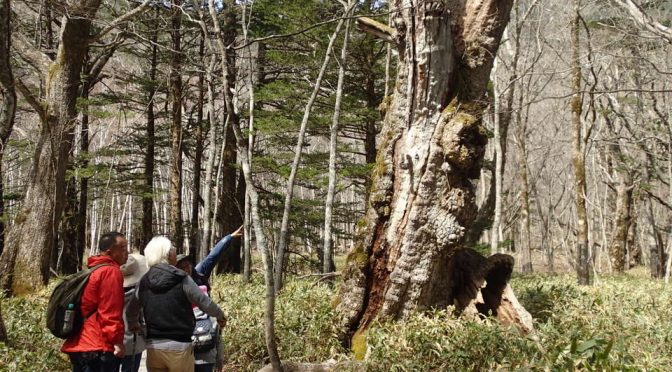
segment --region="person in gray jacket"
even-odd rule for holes
[[[203,312],[215,318],[220,327],[225,327],[226,319],[221,308],[202,292],[190,276],[176,267],[176,251],[167,237],[155,237],[148,244],[145,250],[149,270],[139,282],[137,295],[132,298],[126,311],[129,327],[133,330],[140,329],[139,310],[143,311],[146,329],[147,367],[149,371],[193,372],[195,364],[192,341],[192,336],[196,322],[192,308],[193,303]]]
[[[124,343],[126,354],[121,363],[121,372],[138,372],[142,356],[142,353],[145,349],[144,330],[134,332],[130,330],[128,322],[124,313],[124,320],[125,328]],[[122,273],[124,277],[123,285],[124,287],[124,309],[127,308],[131,300],[136,294],[137,285],[148,269],[145,257],[139,254],[130,254],[125,264],[120,267]],[[140,316],[141,321],[143,316]]]

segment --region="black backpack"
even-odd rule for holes
[[[192,338],[192,342],[194,349],[194,351],[199,353],[208,351],[214,348],[217,343],[219,335],[217,323],[214,323],[209,316],[205,315],[204,317],[197,317]]]
[[[48,303],[46,317],[47,327],[53,335],[59,338],[66,339],[79,331],[85,321],[92,313],[84,317],[80,310],[81,297],[88,281],[90,274],[95,270],[103,266],[110,266],[107,264],[100,264],[93,267],[82,270],[63,279],[56,287],[52,293]]]

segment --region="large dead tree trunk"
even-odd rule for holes
[[[471,179],[478,177],[487,137],[481,125],[486,87],[502,33],[508,22],[512,1],[427,1],[418,3],[398,0],[392,4],[394,30],[366,19],[358,22],[359,27],[380,34],[395,43],[399,57],[396,87],[384,122],[368,208],[357,234],[357,243],[348,257],[338,308],[340,326],[346,335],[361,335],[375,318],[401,318],[418,308],[443,307],[455,303],[464,308],[477,297],[481,285],[470,286],[468,291],[453,275],[466,268],[452,261],[454,257],[467,256],[482,263],[471,251],[461,249],[465,231],[476,216],[475,193]],[[527,330],[532,329],[527,314],[521,307],[510,311],[497,311],[500,305],[513,309],[517,302],[504,280],[502,287],[492,293],[498,298],[488,306],[494,313],[511,314],[513,321]],[[511,269],[512,258],[500,254],[498,259]],[[483,271],[472,271],[471,275],[478,278]]]

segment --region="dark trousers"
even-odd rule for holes
[[[118,372],[121,361],[122,360],[114,356],[112,352],[105,352],[95,351],[93,352],[69,353],[69,355],[72,365],[72,372]]]
[[[214,371],[214,364],[195,364],[195,368],[194,371],[197,372],[210,372]]]
[[[140,365],[142,357],[142,352],[134,355],[128,355],[124,357],[121,363],[121,372],[138,372]]]

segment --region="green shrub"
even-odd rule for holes
[[[63,341],[52,336],[46,327],[45,319],[47,299],[51,291],[45,290],[36,295],[25,297],[2,298],[2,307],[3,317],[8,335],[8,344],[0,343],[0,371],[70,371],[70,365],[66,355],[59,351]]]

